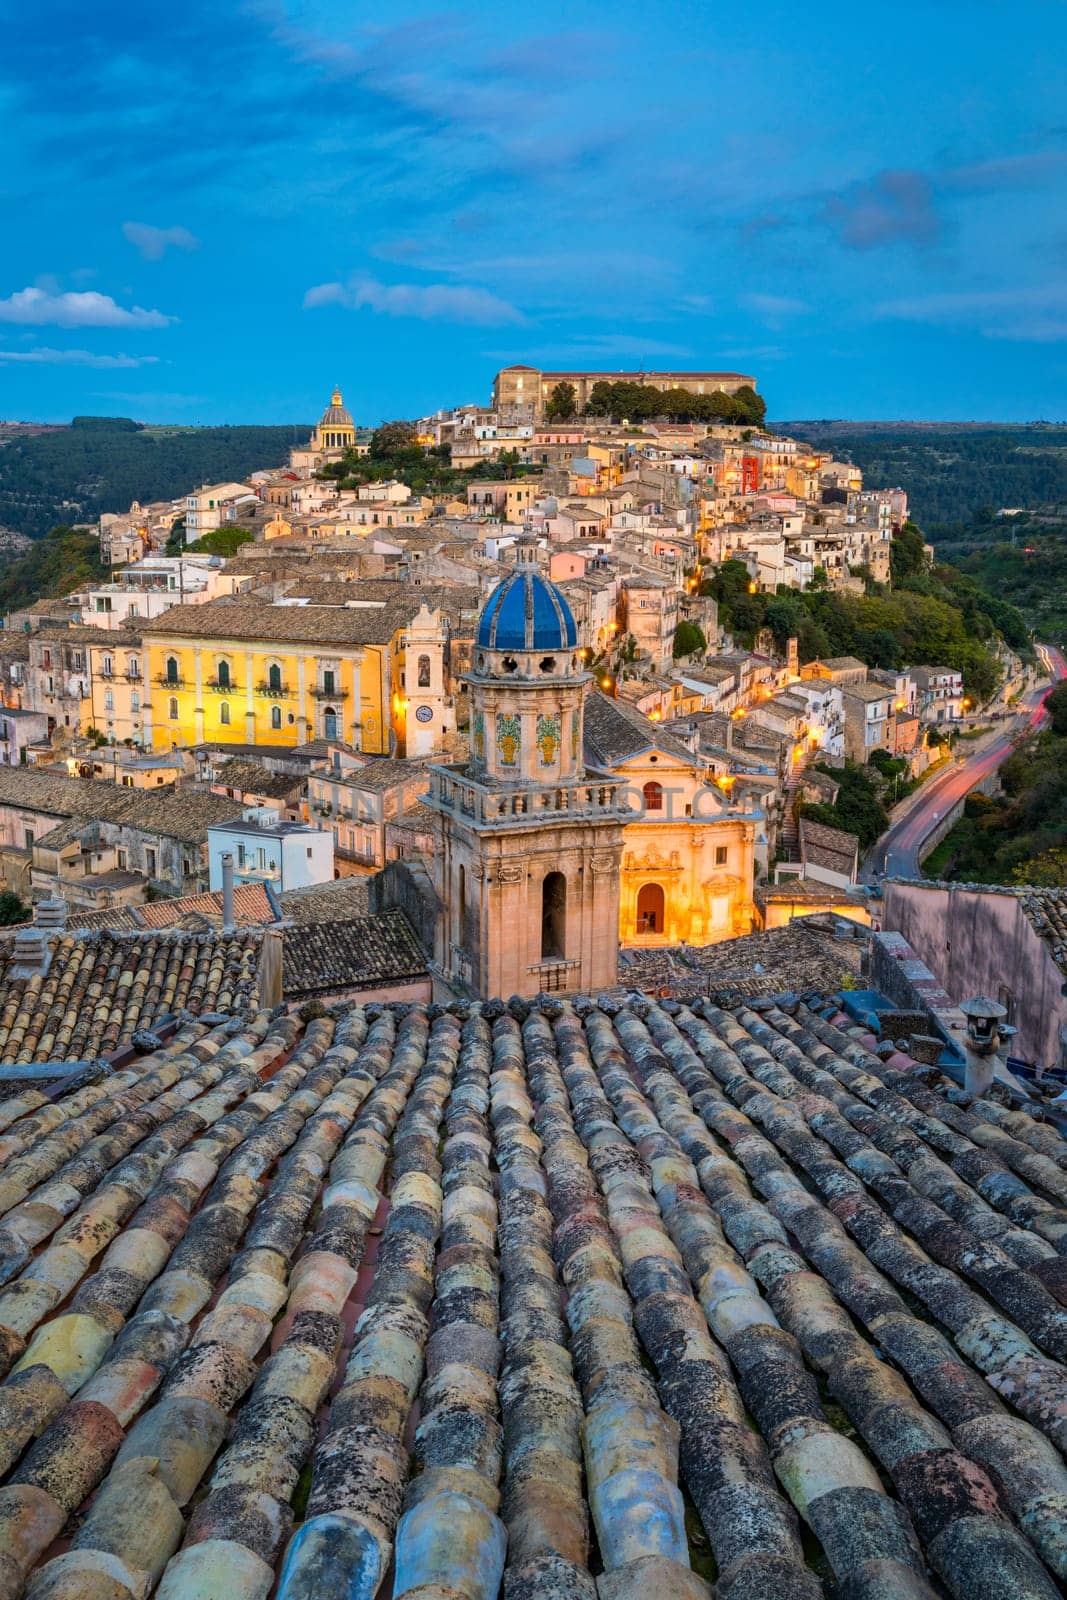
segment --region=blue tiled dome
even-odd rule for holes
[[[514,573],[495,588],[481,614],[477,632],[477,645],[484,648],[548,652],[573,649],[577,644],[577,629],[570,609],[561,591],[537,573],[528,570]]]

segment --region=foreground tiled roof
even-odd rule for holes
[[[698,1600],[713,1576],[719,1600],[1053,1600],[1067,1571],[1067,1324],[1067,1146],[1052,1129],[988,1101],[961,1109],[815,1011],[548,1001],[531,1006],[346,1008],[308,1022],[262,1013],[236,1026],[183,1025],[165,1049],[52,1103],[32,1091],[0,1107],[0,1594],[37,1600],[268,1600],[409,1595],[430,1600]]]
[[[406,982],[427,975],[427,957],[401,910],[390,910],[377,914],[341,921],[296,924],[285,928],[283,936],[283,984],[286,998],[301,998]]]
[[[706,946],[629,948],[620,954],[619,979],[628,988],[650,991],[664,986],[676,999],[732,990],[753,996],[814,988],[836,989],[860,969],[861,945],[836,938],[805,919],[783,926]]]
[[[202,918],[205,926],[220,926],[222,921],[222,891],[208,891],[202,893],[85,913],[71,907],[67,916],[71,928],[96,930],[127,931],[170,928],[191,916]],[[235,923],[267,925],[279,919],[264,883],[236,884],[234,890]]]
[[[11,940],[0,947],[0,1063],[18,1063],[89,1060],[113,1052],[130,1041],[135,1033],[178,1011],[241,1010],[253,1001],[259,956],[257,933],[241,931],[225,939],[213,933],[158,932],[149,934],[99,933],[54,936],[50,941],[51,962],[44,976],[14,977],[16,949]]]
[[[1067,890],[1028,887],[1018,891],[1023,909],[1035,930],[1048,946],[1052,957],[1061,970],[1067,973]]]

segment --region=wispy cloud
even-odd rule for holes
[[[740,297],[741,304],[758,315],[769,319],[773,319],[801,315],[808,310],[806,303],[800,298],[784,295],[768,293],[747,293]]]
[[[28,287],[0,301],[0,322],[32,326],[47,325],[66,327],[97,327],[137,329],[160,328],[178,320],[157,310],[147,310],[138,306],[127,308],[118,305],[112,297],[95,291],[61,293],[37,287]]]
[[[159,261],[171,247],[187,253],[198,248],[200,241],[191,231],[181,225],[162,228],[143,223],[128,221],[123,224],[122,231],[128,242],[136,248],[144,260]]]
[[[973,329],[991,338],[1026,342],[1049,343],[1067,340],[1067,284],[1059,282],[1054,284],[1022,286],[1004,290],[952,291],[900,298],[884,302],[876,308],[878,315],[910,321]]]
[[[388,316],[424,320],[439,320],[487,326],[522,323],[525,319],[517,308],[483,288],[448,284],[385,284],[368,277],[358,277],[345,282],[328,282],[309,289],[304,298],[305,309],[336,305],[353,310],[365,309]]]
[[[854,186],[843,195],[833,197],[826,203],[824,215],[845,247],[859,251],[900,243],[924,246],[935,244],[941,236],[942,221],[935,204],[933,185],[926,175],[916,169],[883,170],[868,181]]]
[[[129,369],[158,363],[159,358],[155,356],[131,356],[124,354],[96,353],[81,349],[58,349],[46,347],[38,347],[30,350],[18,351],[0,349],[0,364],[16,363],[50,365],[66,365],[102,369]]]

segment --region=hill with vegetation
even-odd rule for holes
[[[801,438],[859,466],[868,485],[901,486],[908,492],[910,512],[932,541],[965,538],[977,519],[988,522],[1000,508],[1067,507],[1067,425],[1037,424],[1016,426],[955,423],[863,423],[840,421],[800,421],[773,424],[774,430]]]
[[[124,512],[135,498],[144,502],[174,498],[203,483],[245,479],[249,473],[284,462],[292,444],[306,443],[311,425],[206,427],[196,428],[146,426],[126,418],[75,417],[70,427],[34,433],[13,429],[0,438],[0,527],[37,539],[59,524],[95,523],[103,512]]]
[[[750,593],[750,574],[744,562],[735,559],[722,564],[701,588],[718,602],[720,622],[742,646],[751,647],[762,630],[769,629],[780,652],[795,635],[801,663],[822,657],[855,656],[871,667],[893,670],[915,665],[942,665],[961,671],[968,694],[984,701],[993,691],[1001,675],[996,653],[998,634],[1016,651],[1029,649],[1028,627],[1020,612],[984,587],[977,579],[947,564],[927,568],[922,531],[909,522],[891,544],[891,587],[867,580],[864,594],[830,590],[820,568],[811,587],[803,592],[782,588],[775,594]]]
[[[1067,887],[1067,684],[1060,684],[1045,700],[1050,719],[1049,727],[1020,746],[999,768],[1004,794],[992,798],[975,792],[967,797],[963,817],[923,864],[926,876],[958,881]]]

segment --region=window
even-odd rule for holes
[[[275,663],[269,666],[268,673],[268,687],[273,691],[280,691],[282,687],[281,666]]]
[[[306,856],[309,861],[312,857],[312,848],[307,846],[306,851]]]
[[[131,692],[131,711],[134,713],[139,713],[141,708],[139,691],[135,689]]]
[[[242,843],[238,843],[237,850],[237,863],[238,867],[243,868],[246,863],[246,846]]]
[[[27,827],[24,831],[24,848],[27,850],[32,850],[35,840],[34,830]]]
[[[715,864],[718,866],[726,865],[728,861],[728,847],[724,846],[717,846],[715,850]]]
[[[113,674],[113,657],[109,654],[105,654],[102,658],[102,675],[110,678]]]
[[[230,688],[231,684],[230,671],[230,667],[228,662],[224,660],[220,660],[217,664],[217,681],[220,688]]]
[[[127,866],[127,853],[125,849],[119,848],[116,852],[116,856],[117,866],[120,871],[125,871]]]
[[[280,730],[282,726],[282,715],[280,707],[275,706],[271,708],[271,728],[274,730]]]
[[[146,872],[149,877],[155,877],[157,869],[157,854],[155,848],[147,848],[145,854]]]
[[[418,688],[429,688],[431,681],[431,661],[428,655],[423,654],[418,657],[417,678]]]
[[[323,689],[326,694],[331,695],[335,693],[335,673],[333,669],[324,669],[323,674]]]
[[[541,954],[543,960],[561,960],[565,958],[566,927],[566,879],[562,873],[554,871],[546,875],[542,888],[542,937]]]
[[[230,725],[230,708],[227,702],[222,702],[220,706],[220,723],[226,725]]]
[[[178,700],[174,697],[170,697],[168,704],[168,715],[170,720],[177,720],[179,715],[178,706]]]
[[[167,656],[165,666],[165,675],[168,683],[177,684],[179,681],[179,668],[177,658],[171,656]]]
[[[114,709],[114,695],[112,689],[106,689],[104,699],[105,710],[112,713]]]
[[[643,797],[646,811],[654,811],[658,812],[663,810],[663,788],[657,781],[650,781],[643,786]]]
[[[140,675],[140,665],[137,657],[129,657],[127,663],[127,676],[131,678],[138,678]]]
[[[323,719],[324,737],[328,739],[333,739],[338,736],[337,717],[336,711],[331,706],[324,709]]]

